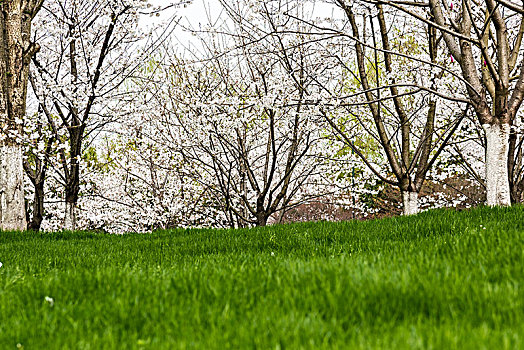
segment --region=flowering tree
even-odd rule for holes
[[[350,34],[334,28],[333,31],[345,36],[354,43],[357,73],[347,72],[355,76],[355,85],[360,89],[352,89],[350,95],[336,97],[342,100],[340,107],[352,107],[346,111],[353,115],[362,106],[367,109],[371,119],[368,125],[365,117],[357,117],[357,122],[366,124],[364,130],[368,132],[380,146],[387,161],[392,179],[387,174],[382,174],[369,162],[356,142],[338,125],[326,115],[332,127],[351,148],[355,151],[380,179],[399,188],[402,194],[404,214],[413,214],[419,211],[418,197],[428,173],[467,113],[467,109],[460,113],[451,112],[458,102],[467,102],[466,100],[454,97],[454,89],[450,89],[445,79],[446,68],[442,58],[442,50],[439,49],[437,32],[430,26],[421,26],[408,18],[403,18],[398,11],[385,12],[381,5],[366,7],[351,6],[342,0],[336,2],[344,12],[348,21],[347,26],[351,28]],[[342,58],[338,58],[343,70],[352,70]],[[358,24],[368,22],[370,32],[366,34],[366,27]],[[348,97],[352,99],[364,97],[363,101],[348,101]],[[335,52],[335,57],[341,56]]]
[[[64,228],[74,229],[76,225],[76,215],[81,179],[81,164],[85,143],[90,141],[108,125],[129,112],[126,108],[127,102],[122,93],[121,86],[138,65],[137,42],[143,37],[137,28],[140,10],[147,6],[147,2],[134,0],[118,1],[103,0],[91,1],[67,1],[49,0],[44,6],[38,23],[39,29],[34,32],[42,47],[40,54],[33,58],[34,69],[31,76],[33,92],[38,100],[39,118],[45,122],[52,136],[47,138],[47,148],[51,147],[52,143],[57,142],[64,146],[57,146],[56,151],[58,156],[55,168],[61,170],[57,173],[64,188],[65,211],[64,218]],[[34,168],[26,167],[31,178],[43,181],[43,177],[38,176],[42,166],[47,164],[47,157],[34,163]],[[40,182],[36,181],[37,193]]]
[[[524,31],[523,10],[511,2],[505,1],[488,0],[473,4],[468,0],[455,4],[437,0],[430,0],[429,3],[415,4],[401,4],[394,1],[380,1],[410,15],[420,21],[430,24],[439,31],[450,54],[450,60],[458,64],[469,100],[485,133],[486,139],[486,184],[488,205],[510,205],[511,197],[509,173],[513,171],[515,160],[516,134],[511,132],[518,111],[524,97],[524,68],[521,63],[521,44]]]
[[[249,47],[236,44],[238,48],[226,54],[215,54],[229,51],[212,47],[205,63],[188,63],[173,56],[170,63],[163,71],[164,77],[151,80],[156,81],[169,81],[169,85],[162,85],[151,92],[161,108],[159,115],[144,116],[155,129],[148,131],[153,142],[179,156],[174,159],[181,159],[184,167],[172,161],[172,166],[180,169],[183,178],[199,184],[205,191],[207,200],[203,202],[221,214],[222,225],[232,226],[265,225],[273,214],[281,214],[306,200],[326,194],[320,184],[313,193],[307,193],[306,187],[312,185],[312,179],[321,177],[323,167],[320,150],[321,136],[314,121],[306,116],[313,114],[310,108],[302,103],[304,95],[302,87],[310,83],[303,74],[303,66],[293,66],[294,78],[289,75],[288,67],[282,66],[278,60],[267,55],[263,56],[255,50],[267,50],[268,46]],[[300,49],[293,54],[301,56]],[[142,132],[150,127],[140,128]],[[307,64],[304,56],[302,64]],[[160,74],[160,67],[155,74]]]
[[[182,54],[161,35],[159,41],[137,29],[139,15],[147,5],[147,1],[80,0],[46,0],[33,31],[33,40],[42,44],[40,52],[28,41],[24,47],[35,68],[29,74],[30,85],[27,116],[4,123],[4,142],[25,142],[26,155],[22,163],[34,189],[31,229],[86,228],[113,231],[142,231],[179,226],[244,227],[284,220],[288,211],[321,198],[333,200],[359,195],[363,202],[375,195],[380,185],[401,193],[404,214],[412,214],[431,202],[418,200],[428,189],[427,178],[440,179],[462,167],[488,188],[488,204],[506,204],[503,183],[507,180],[513,202],[522,197],[522,142],[516,111],[524,93],[519,91],[523,73],[512,74],[520,68],[521,14],[512,3],[486,4],[485,10],[470,9],[467,1],[453,8],[435,0],[443,15],[427,3],[400,1],[262,1],[258,0],[222,1],[223,16],[212,25],[192,30],[201,40],[194,51]],[[487,147],[487,176],[478,175],[482,163],[475,158],[478,144]],[[334,15],[328,18],[316,17],[314,3],[330,4]],[[399,200],[388,204],[398,213]],[[434,204],[443,205],[444,199],[436,197]],[[352,208],[363,208],[353,200]],[[3,76],[10,79],[9,68]]]
[[[316,106],[316,111],[323,116],[339,139],[383,182],[397,187],[402,191],[404,214],[412,214],[418,211],[418,195],[421,190],[427,174],[463,119],[467,112],[456,113],[452,110],[460,103],[468,103],[465,99],[454,97],[455,87],[448,83],[451,71],[445,67],[442,57],[443,50],[438,45],[439,39],[433,27],[422,25],[406,17],[399,21],[399,11],[387,14],[381,6],[364,6],[343,1],[334,1],[344,14],[336,19],[323,20],[307,14],[307,7],[292,1],[253,2],[248,7],[255,8],[254,13],[262,17],[270,24],[268,29],[254,26],[244,20],[248,13],[241,7],[224,5],[239,25],[246,28],[244,36],[254,45],[267,35],[282,41],[291,36],[302,35],[305,39],[299,46],[308,50],[308,57],[322,57],[322,65],[308,67],[304,74],[313,82],[304,90],[308,104]],[[281,60],[284,64],[297,59],[290,55],[281,55]],[[436,88],[440,84],[444,84],[445,88]],[[378,154],[372,150],[378,147]]]
[[[42,114],[51,118],[49,111],[42,113],[40,109],[45,108],[45,105],[41,105],[36,115],[28,119],[32,122],[25,127],[26,145],[26,151],[23,163],[25,172],[33,186],[34,195],[31,209],[26,208],[28,220],[27,228],[31,230],[38,231],[42,223],[44,212],[45,186],[45,180],[47,179],[49,167],[52,163],[53,151],[57,149],[57,131],[49,128],[55,126],[52,118],[49,120],[42,120],[38,117]],[[34,87],[34,79],[29,79]],[[32,211],[32,217],[28,214]]]

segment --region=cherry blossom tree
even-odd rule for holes
[[[293,76],[288,75],[290,67],[284,66],[272,56],[260,54],[269,50],[268,43],[255,48],[243,45],[233,40],[230,44],[233,50],[223,49],[209,43],[207,59],[190,63],[172,56],[169,64],[162,69],[164,77],[151,80],[170,82],[156,87],[150,94],[161,109],[157,115],[150,113],[145,117],[148,125],[154,125],[154,130],[147,131],[152,141],[178,155],[186,165],[182,170],[182,177],[198,184],[203,187],[207,195],[206,205],[222,213],[223,225],[229,226],[266,225],[270,217],[277,213],[281,215],[287,210],[309,199],[322,196],[325,192],[319,184],[315,193],[307,193],[306,187],[313,184],[313,177],[318,182],[324,173],[320,144],[322,136],[314,120],[307,117],[312,114],[311,109],[302,103],[304,88],[310,83],[303,74],[303,66],[307,64],[307,58],[302,56],[302,64],[291,67]],[[279,46],[272,46],[274,55],[283,54]],[[303,53],[298,50],[286,54],[299,56]],[[226,41],[234,35],[221,38]],[[142,132],[150,126],[140,128]]]
[[[27,113],[4,124],[4,139],[25,146],[25,157],[20,159],[31,185],[30,229],[86,228],[118,232],[193,226],[231,227],[260,226],[284,220],[287,212],[316,201],[341,202],[359,210],[382,187],[401,194],[402,200],[383,204],[412,215],[422,206],[454,204],[440,195],[419,199],[438,181],[464,170],[487,188],[489,205],[506,204],[505,182],[513,202],[523,197],[522,136],[517,111],[522,101],[520,44],[522,37],[521,13],[511,2],[488,3],[481,9],[471,9],[468,0],[452,7],[437,0],[431,3],[386,0],[266,1],[255,0],[221,1],[220,17],[196,28],[187,28],[198,40],[192,51],[185,51],[168,40],[169,29],[156,37],[137,28],[140,12],[156,13],[164,8],[148,9],[147,2],[135,0],[46,0],[33,29],[32,42],[40,42],[41,49],[27,41],[25,66],[32,59],[32,72],[23,66],[30,83]],[[486,147],[486,175],[479,174],[478,147]],[[319,5],[331,7],[332,15],[324,19],[314,7]]]
[[[442,51],[439,47],[438,34],[432,26],[419,25],[409,18],[402,18],[398,11],[385,12],[381,5],[366,7],[351,6],[342,0],[336,2],[346,15],[348,21],[347,26],[351,28],[348,40],[354,42],[358,89],[352,91],[352,96],[365,96],[364,101],[344,102],[340,105],[352,107],[347,113],[354,114],[361,105],[367,108],[371,117],[371,122],[367,129],[382,149],[394,179],[374,169],[356,143],[336,123],[326,116],[333,128],[349,146],[359,154],[366,163],[381,180],[399,188],[402,195],[404,215],[415,214],[419,211],[418,197],[428,173],[467,113],[467,108],[458,114],[449,110],[449,102],[454,102],[452,109],[458,102],[467,103],[465,99],[455,98],[445,82],[445,63],[442,59]],[[358,26],[367,22],[370,33],[366,33],[366,25]],[[352,69],[340,59],[343,64],[343,69]],[[365,118],[358,118],[359,123],[365,122]],[[338,31],[344,35],[345,31]]]
[[[467,90],[467,96],[485,133],[486,141],[486,184],[488,205],[510,205],[511,195],[509,173],[514,169],[516,140],[516,134],[511,131],[524,96],[524,68],[521,63],[521,44],[524,31],[523,12],[521,8],[508,1],[487,0],[473,3],[468,0],[456,3],[437,0],[430,0],[429,3],[410,3],[404,4],[393,1],[379,1],[382,3],[406,13],[420,21],[430,24],[440,32],[450,55],[450,59],[458,65],[463,78],[462,82]]]
[[[245,28],[244,34],[250,45],[257,45],[261,39],[269,36],[281,40],[294,35],[304,35],[307,39],[299,45],[307,48],[311,56],[322,57],[324,68],[314,66],[304,74],[315,82],[305,89],[308,103],[316,105],[338,138],[383,182],[397,187],[402,191],[404,214],[413,214],[419,211],[418,197],[428,173],[467,113],[466,107],[459,114],[453,111],[459,103],[468,104],[469,100],[454,96],[456,88],[447,81],[457,75],[446,67],[446,63],[438,34],[433,27],[418,23],[398,11],[386,13],[380,5],[365,6],[341,1],[333,1],[344,14],[327,20],[317,18],[307,11],[307,7],[292,1],[278,1],[266,2],[248,1],[245,6],[223,4],[239,26]],[[246,8],[250,9],[254,16],[262,17],[269,25],[265,27],[252,26],[252,21],[244,21],[250,12]],[[377,147],[381,150],[378,159],[370,150]],[[287,55],[280,55],[283,63],[294,59]]]
[[[26,208],[28,220],[27,229],[35,231],[39,231],[43,220],[44,211],[45,191],[45,182],[48,176],[49,166],[53,164],[52,159],[57,148],[57,131],[49,128],[55,124],[48,121],[50,120],[38,118],[43,116],[52,117],[48,110],[42,114],[42,108],[47,108],[40,105],[38,110],[33,118],[27,118],[31,123],[25,127],[26,145],[26,150],[23,164],[25,172],[33,186],[33,194],[32,209]],[[34,87],[34,80],[30,79],[30,80]]]
[[[95,137],[118,118],[126,115],[129,111],[125,108],[127,102],[122,93],[121,88],[128,77],[139,65],[140,56],[138,42],[145,37],[137,28],[140,12],[149,5],[144,1],[129,0],[116,2],[107,0],[87,1],[66,1],[50,0],[44,5],[35,35],[42,47],[40,53],[33,58],[34,69],[31,76],[32,91],[38,100],[38,107],[52,135],[51,141],[57,141],[67,147],[57,147],[58,160],[55,165],[64,188],[64,228],[74,229],[76,225],[77,206],[81,181],[81,165],[84,148],[87,142],[93,142]],[[45,160],[39,159],[34,170],[26,167],[32,180],[39,177],[41,164],[47,164]]]

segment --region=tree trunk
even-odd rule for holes
[[[39,182],[35,183],[34,187],[35,191],[34,195],[33,212],[33,217],[31,221],[28,225],[28,230],[39,231],[43,220],[44,204],[44,181]]]
[[[22,158],[22,149],[21,145],[8,141],[4,141],[0,146],[0,183],[2,187],[0,189],[0,214],[1,220],[0,225],[0,229],[5,230],[26,230],[27,226],[25,211],[25,203],[23,181],[23,176],[24,172]]]
[[[487,198],[487,205],[492,206],[507,206],[511,205],[511,199],[508,172],[508,145],[510,128],[509,124],[483,124],[486,135],[486,176]]]
[[[524,180],[523,173],[524,167],[523,165],[524,157],[522,148],[524,140],[518,136],[517,132],[510,132],[509,141],[508,164],[508,172],[510,189],[511,199],[512,203],[519,203],[523,202],[524,186]]]
[[[68,172],[67,181],[65,187],[65,206],[64,229],[67,230],[76,230],[76,209],[78,201],[80,185],[80,166],[79,161],[81,153],[83,131],[83,127],[78,127],[75,123],[75,127],[70,132],[70,165],[69,172],[65,171],[66,175]],[[64,171],[67,167],[67,163],[64,163]]]
[[[76,204],[75,202],[71,202],[66,200],[65,205],[64,227],[65,230],[75,230],[76,228]]]
[[[419,211],[418,200],[418,193],[414,191],[401,191],[402,192],[403,206],[403,215],[413,215],[418,213]]]
[[[29,70],[29,63],[32,56],[39,50],[39,46],[30,42],[31,34],[31,21],[42,6],[42,1],[9,0],[11,1],[0,1],[0,126],[5,138],[0,143],[0,229],[11,230],[25,230],[27,226],[23,181],[24,170],[22,157],[23,151],[18,138],[22,133],[26,109],[27,86]]]
[[[265,213],[257,213],[257,221],[256,226],[266,226],[267,224],[267,217]]]

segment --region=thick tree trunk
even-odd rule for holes
[[[486,177],[487,199],[487,205],[492,206],[507,206],[511,205],[511,199],[508,172],[508,166],[509,134],[510,128],[509,124],[483,124],[486,135]]]
[[[31,34],[31,21],[42,5],[41,1],[9,0],[11,1],[0,1],[0,126],[5,138],[0,144],[0,229],[13,230],[27,230],[23,181],[24,170],[23,166],[22,149],[17,138],[22,134],[26,108],[27,86],[29,70],[29,62],[32,56],[38,51],[39,47],[30,42]]]
[[[0,183],[2,187],[0,189],[0,214],[1,220],[0,225],[0,229],[5,230],[26,230],[27,227],[25,209],[25,203],[23,181],[23,174],[22,149],[21,145],[4,140],[0,146]]]
[[[403,207],[403,215],[413,215],[418,213],[419,211],[418,200],[418,193],[414,191],[402,191]]]

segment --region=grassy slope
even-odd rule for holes
[[[410,348],[524,349],[524,207],[505,209],[479,209],[461,212],[438,210],[415,216],[364,222],[330,223],[309,223],[248,230],[182,230],[143,235],[114,236],[84,233],[28,234],[0,233],[0,260],[4,265],[0,270],[0,349],[15,349],[18,342],[26,349],[177,348]],[[53,307],[44,300],[47,295],[54,299]]]

